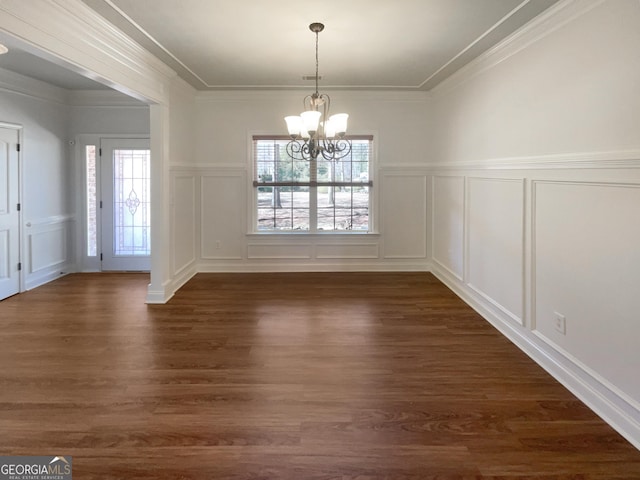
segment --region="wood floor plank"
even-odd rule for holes
[[[166,305],[144,305],[148,274],[72,274],[42,287],[0,302],[0,455],[72,455],[75,479],[329,479],[352,480],[402,479],[489,480],[640,480],[640,453],[429,273],[285,273],[277,274],[198,274]]]

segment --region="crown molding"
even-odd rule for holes
[[[78,0],[50,0],[46,2],[34,2],[19,0],[3,0],[0,4],[0,24],[5,32],[22,41],[30,52],[141,100],[162,103],[167,102],[167,84],[176,73],[82,2]]]
[[[590,11],[607,0],[562,0],[537,17],[453,74],[431,90],[434,98],[441,97],[480,74],[494,67],[556,31],[560,28]]]

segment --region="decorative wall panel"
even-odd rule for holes
[[[202,259],[242,259],[244,254],[244,248],[241,240],[246,232],[246,223],[245,216],[247,183],[243,172],[232,172],[230,173],[204,174],[201,178],[201,255]]]
[[[471,287],[518,323],[523,323],[524,313],[524,185],[523,179],[475,178],[468,178],[467,201],[467,253],[468,259],[466,280]]]
[[[427,237],[427,225],[426,219],[427,201],[426,174],[418,172],[387,172],[382,173],[381,189],[382,219],[381,232],[384,237],[383,258],[390,259],[424,258],[428,255],[426,251]]]
[[[640,215],[640,184],[535,181],[534,186],[534,203],[535,328],[539,336],[570,355],[587,368],[633,398],[640,399],[638,340],[640,336],[640,325],[638,314],[640,310]],[[565,334],[555,329],[556,313],[565,317]],[[640,408],[640,402],[634,401],[636,408]]]
[[[463,176],[434,176],[432,180],[433,201],[432,234],[432,259],[461,281],[463,276],[464,232],[464,213],[465,181]]]

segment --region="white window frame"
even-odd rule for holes
[[[309,200],[310,218],[309,230],[259,230],[257,225],[258,221],[258,189],[254,184],[256,163],[254,157],[254,140],[258,137],[266,139],[289,139],[281,135],[276,135],[257,133],[248,135],[248,158],[249,202],[250,210],[247,216],[249,221],[248,230],[248,235],[267,236],[274,236],[281,235],[285,236],[342,235],[378,235],[377,226],[377,197],[376,193],[380,186],[376,184],[377,160],[376,135],[372,134],[354,135],[347,136],[348,139],[365,140],[370,140],[368,183],[369,188],[368,209],[368,230],[317,230],[317,195],[311,194],[319,185],[310,186],[310,196]]]

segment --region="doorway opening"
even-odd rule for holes
[[[149,138],[100,138],[90,142],[82,142],[83,152],[85,187],[85,262],[92,270],[105,271],[150,271],[151,241],[151,184],[150,180],[151,164]]]

